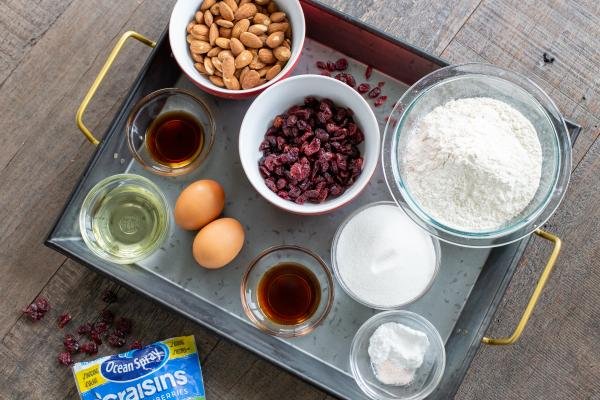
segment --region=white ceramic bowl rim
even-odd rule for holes
[[[195,12],[199,7],[203,0],[178,0],[172,11],[169,23],[169,40],[171,49],[176,61],[185,74],[196,83],[201,86],[217,92],[233,96],[237,95],[241,97],[258,92],[270,86],[287,75],[292,69],[298,61],[301,51],[304,46],[306,27],[304,15],[299,0],[276,0],[281,9],[285,10],[289,17],[292,30],[292,43],[291,56],[280,73],[273,79],[253,88],[249,89],[232,90],[214,85],[194,68],[194,63],[189,53],[185,30],[187,25],[193,18]],[[190,4],[194,4],[194,13],[188,15],[187,10],[184,6],[190,7]],[[289,11],[292,8],[301,11],[297,13],[293,13]]]
[[[298,75],[278,82],[265,90],[256,98],[247,111],[241,125],[239,139],[239,152],[242,165],[251,184],[266,200],[281,208],[295,213],[308,215],[325,213],[344,205],[358,195],[368,183],[377,166],[379,157],[381,140],[378,122],[371,108],[365,99],[351,87],[333,78],[319,75]],[[365,135],[365,141],[371,141],[368,153],[366,146],[361,155],[364,160],[362,173],[354,183],[341,195],[318,204],[307,202],[301,205],[289,200],[282,199],[269,189],[258,172],[258,162],[261,153],[258,149],[258,142],[255,149],[248,150],[247,146],[254,147],[252,140],[245,134],[247,127],[259,108],[263,106],[262,100],[270,96],[276,96],[275,92],[295,83],[299,80],[306,80],[308,79],[320,81],[326,84],[335,86],[335,90],[339,90],[342,96],[353,97],[357,100],[363,110],[361,114],[358,109],[353,109],[355,121],[363,131]],[[313,93],[308,93],[302,97],[313,96],[320,98],[327,98],[327,94]],[[272,111],[271,119],[285,111],[287,107]],[[271,121],[266,121],[265,129],[260,133],[261,141]],[[256,158],[246,155],[251,151],[256,153]],[[249,175],[252,168],[256,169],[256,174]],[[347,103],[339,106],[348,107]]]

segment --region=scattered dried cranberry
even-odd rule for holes
[[[68,352],[62,352],[58,355],[57,359],[59,363],[66,366],[70,366],[73,362],[71,354]]]
[[[98,353],[98,346],[96,343],[92,342],[86,342],[80,346],[80,352],[85,353],[89,355],[93,355],[97,353]]]
[[[351,74],[345,73],[339,73],[335,75],[335,79],[339,80],[344,83],[348,84],[349,86],[354,87],[356,84],[355,78]]]
[[[115,303],[116,303],[118,299],[117,296],[116,291],[115,291],[111,289],[107,289],[103,291],[102,296],[102,301],[103,301],[108,304]]]
[[[80,345],[77,339],[71,334],[68,334],[64,336],[63,343],[65,350],[70,353],[73,354],[77,353],[79,351]]]
[[[327,63],[322,61],[317,61],[316,64],[317,68],[322,69],[327,69]]]
[[[104,321],[101,320],[94,323],[91,333],[97,333],[101,335],[107,332],[109,328],[109,324]]]
[[[28,316],[31,321],[37,321],[43,318],[46,313],[51,309],[50,304],[46,298],[42,297],[38,297],[37,299],[25,308],[22,312]]]
[[[130,344],[129,349],[134,350],[132,349],[136,349],[138,350],[143,348],[141,341],[137,340],[135,340]]]
[[[370,85],[367,83],[361,83],[357,88],[358,92],[362,94],[367,93],[370,89]]]
[[[89,336],[92,341],[98,345],[102,345],[102,343],[101,334],[95,331],[91,331]]]
[[[365,77],[367,80],[370,79],[371,76],[373,71],[373,67],[369,65],[368,65],[365,71]]]
[[[121,332],[122,332],[126,335],[131,333],[132,327],[132,320],[124,317],[119,317],[115,322],[114,327]]]
[[[77,328],[77,333],[81,335],[87,335],[91,333],[92,329],[93,328],[91,323],[88,322],[81,325]]]
[[[122,347],[125,343],[126,342],[125,335],[124,333],[118,330],[114,330],[108,337],[108,342],[110,346],[115,347]]]
[[[65,314],[60,315],[57,320],[57,323],[59,327],[61,329],[71,321],[72,317],[69,313],[65,313]]]
[[[381,96],[374,102],[374,106],[377,107],[381,106],[387,99],[387,96]]]
[[[347,69],[348,65],[348,60],[345,58],[340,58],[335,62],[335,66],[338,71],[342,71]]]
[[[331,71],[332,72],[336,70],[336,65],[335,63],[330,61],[331,62],[327,62],[327,70]]]
[[[368,97],[371,98],[377,98],[381,93],[381,89],[378,85],[377,87],[375,87],[368,93]]]
[[[115,317],[113,313],[110,310],[106,309],[100,313],[100,317],[101,321],[102,321],[109,325],[113,323]]]

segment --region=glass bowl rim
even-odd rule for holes
[[[119,264],[133,264],[146,258],[158,249],[165,240],[170,229],[169,205],[163,192],[156,184],[146,177],[137,174],[127,173],[121,173],[106,177],[97,182],[88,192],[84,198],[78,217],[78,223],[81,237],[89,250],[97,256],[109,261]],[[92,203],[101,191],[106,189],[108,185],[115,183],[128,181],[139,185],[151,191],[157,196],[163,207],[165,219],[165,227],[160,233],[156,241],[143,252],[136,256],[127,258],[117,257],[113,254],[106,251],[95,244],[93,239],[86,233],[85,222],[86,214],[90,214],[91,207]]]
[[[572,147],[564,118],[554,102],[541,87],[523,74],[491,64],[472,62],[447,66],[435,70],[420,79],[404,92],[394,106],[391,115],[397,112],[401,114],[396,126],[392,126],[392,117],[386,123],[381,154],[385,181],[389,191],[397,204],[423,229],[433,236],[446,242],[464,247],[487,248],[500,246],[515,242],[529,235],[540,225],[544,224],[556,210],[565,194],[570,176],[570,170],[572,154]],[[481,231],[466,231],[451,227],[439,221],[424,210],[413,197],[398,172],[398,157],[397,152],[400,127],[412,108],[431,89],[446,82],[458,79],[466,79],[474,77],[501,80],[517,87],[546,115],[553,133],[552,137],[556,154],[555,165],[556,171],[551,185],[543,200],[535,210],[512,224],[495,230]],[[435,80],[424,88],[418,87],[429,79]],[[463,71],[464,68],[480,68],[484,71]],[[409,95],[415,98],[407,104],[402,103]],[[511,78],[525,82],[531,89],[525,87]],[[558,198],[554,198],[558,187],[562,188]],[[447,72],[453,75],[441,77],[436,76]],[[542,101],[548,103],[549,109],[536,96],[542,97]],[[491,243],[482,243],[485,241],[494,241]],[[397,110],[403,106],[402,112]],[[386,156],[387,150],[391,153]],[[388,143],[391,148],[387,148]]]
[[[424,399],[436,389],[444,375],[446,364],[446,357],[445,344],[437,328],[426,318],[420,314],[407,310],[388,310],[376,314],[372,316],[363,323],[356,332],[352,340],[350,347],[349,361],[351,373],[361,390],[369,397],[374,400],[411,400]],[[408,318],[415,322],[423,328],[429,340],[435,340],[437,346],[443,350],[438,353],[437,363],[438,365],[435,374],[429,385],[423,390],[409,397],[398,398],[394,397],[383,397],[378,394],[373,392],[369,385],[364,379],[357,366],[358,350],[358,340],[364,338],[368,330],[387,317],[401,317],[399,318],[394,318],[395,322],[401,323],[401,319]]]
[[[369,208],[384,205],[388,205],[398,207],[402,213],[406,214],[410,218],[412,223],[414,223],[406,211],[397,205],[395,201],[383,200],[368,203],[356,209],[345,218],[335,231],[330,251],[331,262],[334,275],[337,282],[347,295],[359,303],[373,309],[385,311],[398,310],[413,303],[425,295],[432,286],[439,272],[441,263],[441,248],[439,240],[428,232],[425,232],[432,242],[434,249],[436,260],[433,274],[429,282],[421,293],[403,303],[392,306],[383,306],[368,302],[362,299],[351,290],[342,279],[337,260],[337,244],[342,231],[351,220],[357,215]],[[414,224],[420,229],[416,223]]]
[[[146,95],[136,102],[129,114],[126,122],[125,131],[127,144],[131,154],[143,168],[156,174],[164,176],[177,176],[184,175],[194,170],[207,158],[211,151],[215,140],[216,130],[216,124],[212,112],[204,100],[188,90],[176,87],[158,89]],[[171,96],[181,95],[190,99],[200,106],[209,121],[209,127],[203,127],[205,137],[206,151],[204,155],[200,152],[193,161],[186,165],[179,167],[170,167],[156,162],[152,165],[143,160],[139,153],[134,147],[131,138],[130,132],[132,128],[134,120],[144,106],[164,95]]]
[[[325,320],[333,306],[334,298],[334,279],[332,273],[323,259],[318,254],[307,248],[298,245],[288,244],[282,244],[268,247],[262,251],[251,260],[242,277],[240,287],[240,292],[242,307],[249,320],[260,330],[273,336],[285,338],[290,338],[304,336],[312,332]],[[275,330],[267,326],[257,319],[251,311],[246,298],[246,290],[248,287],[248,280],[250,275],[261,259],[271,254],[282,250],[290,250],[302,252],[316,261],[316,263],[325,273],[329,289],[325,307],[317,319],[300,330],[284,331]],[[289,325],[290,328],[297,325]],[[325,300],[321,299],[321,303]]]

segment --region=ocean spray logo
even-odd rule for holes
[[[169,355],[169,351],[168,347],[161,343],[156,343],[142,349],[111,357],[102,363],[100,369],[102,375],[108,380],[112,381],[125,382],[137,379],[145,376],[162,367],[168,359]]]

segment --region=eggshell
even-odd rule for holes
[[[238,254],[243,247],[245,235],[242,225],[236,220],[232,218],[220,218],[208,224],[198,232],[193,243],[193,255],[197,263],[206,268],[213,269],[221,268],[231,262]]]
[[[219,216],[224,209],[225,201],[225,194],[221,185],[217,182],[213,180],[199,180],[186,187],[180,194],[176,202],[174,210],[174,218],[177,225],[186,230],[195,230],[201,228]]]

